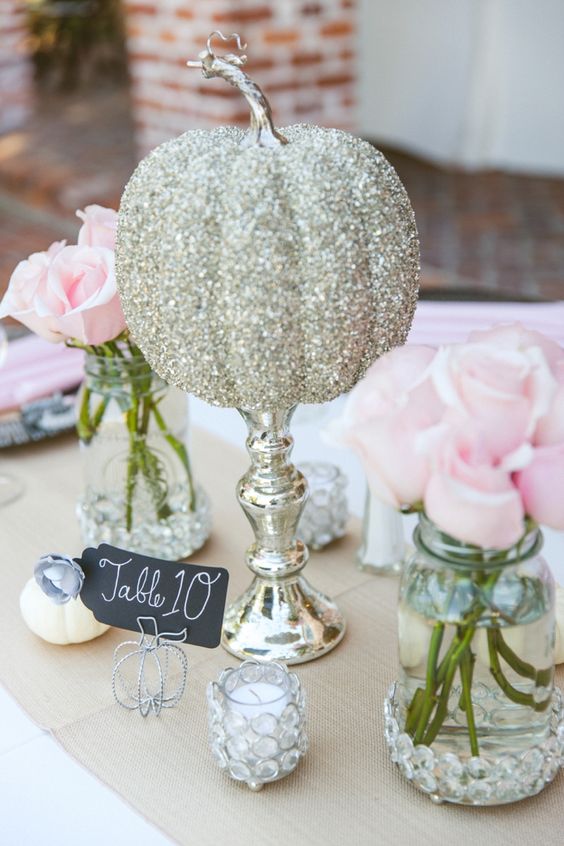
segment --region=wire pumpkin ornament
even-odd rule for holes
[[[188,661],[182,649],[170,640],[185,641],[187,629],[176,632],[158,633],[155,617],[138,617],[138,623],[141,635],[139,640],[124,641],[117,646],[114,652],[114,663],[112,677],[112,689],[115,700],[121,706],[129,710],[138,710],[144,718],[151,712],[158,716],[163,708],[171,708],[177,705],[184,693],[187,679]],[[169,675],[175,666],[181,673],[180,682],[172,688],[168,685]],[[135,678],[127,670],[127,665],[133,664],[138,659]]]

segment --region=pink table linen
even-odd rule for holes
[[[434,346],[465,341],[470,331],[488,328],[495,324],[519,322],[528,328],[540,331],[564,347],[564,301],[548,303],[449,302],[421,301],[418,305],[411,331],[408,338],[408,343]]]
[[[64,392],[72,389],[79,385],[83,377],[84,363],[84,353],[80,350],[68,348],[63,344],[52,344],[34,335],[30,335],[10,342],[4,363],[0,370],[0,412],[12,409],[59,391]]]

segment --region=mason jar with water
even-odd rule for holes
[[[187,448],[187,429],[188,421],[186,395],[163,382],[151,369],[139,350],[130,342],[126,344],[113,344],[114,353],[110,355],[87,354],[85,360],[85,378],[77,403],[77,426],[83,461],[84,489],[76,508],[84,543],[93,547],[103,542],[156,557],[178,559],[189,555],[203,545],[210,532],[210,506],[206,494],[194,480]]]
[[[398,618],[400,673],[386,700],[386,737],[393,759],[406,777],[435,800],[478,805],[507,803],[538,793],[557,773],[564,751],[564,727],[561,722],[561,696],[553,686],[555,621],[554,616],[554,581],[541,553],[542,537],[540,529],[530,524],[518,544],[506,549],[485,549],[457,541],[439,530],[423,513],[414,535],[416,549],[401,579]]]

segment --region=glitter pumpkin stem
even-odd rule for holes
[[[246,55],[227,54],[222,57],[216,56],[211,48],[211,41],[215,35],[225,41],[236,39],[239,48],[244,49],[239,35],[235,33],[225,37],[220,31],[215,31],[209,36],[206,49],[199,54],[198,61],[188,61],[186,66],[200,68],[204,78],[220,77],[239,90],[246,100],[250,109],[250,130],[242,144],[243,147],[251,146],[274,147],[287,144],[287,140],[274,126],[271,108],[269,102],[261,89],[240,67],[248,61]]]

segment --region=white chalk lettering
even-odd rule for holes
[[[178,589],[173,606],[171,610],[163,614],[163,616],[166,616],[177,613],[179,611],[178,604],[179,600],[183,587],[185,575],[185,570],[181,570],[177,572],[174,578],[179,580],[179,585]]]
[[[184,605],[184,615],[187,620],[196,620],[203,614],[210,598],[211,592],[211,586],[219,579],[221,574],[218,574],[212,582],[209,573],[201,572],[194,576],[187,590]],[[196,581],[207,586],[207,594],[200,611],[195,615],[191,616],[188,612],[188,603],[193,585]]]
[[[113,562],[110,559],[104,558],[99,561],[99,566],[103,568],[107,565],[111,566],[116,567],[116,578],[114,586],[114,590],[111,597],[106,597],[104,593],[101,594],[103,599],[107,602],[112,602],[115,598],[117,593],[121,567],[122,567],[130,563],[132,559],[128,559],[127,561],[119,563]]]
[[[104,601],[109,603],[118,600],[133,602],[156,609],[162,608],[168,601],[166,594],[159,592],[158,587],[161,580],[161,569],[156,569],[151,573],[149,565],[142,568],[135,583],[128,583],[121,569],[132,562],[132,558],[122,562],[115,562],[103,557],[98,563],[101,568],[107,566],[115,568],[115,578],[111,595],[101,594]],[[185,590],[186,573],[185,569],[179,569],[174,577],[178,585],[171,609],[160,616],[165,617],[181,613],[187,621],[197,620],[204,614],[211,597],[212,587],[223,575],[219,573],[212,579],[209,573],[203,571],[195,574]],[[203,596],[198,589],[198,585],[204,587]]]

